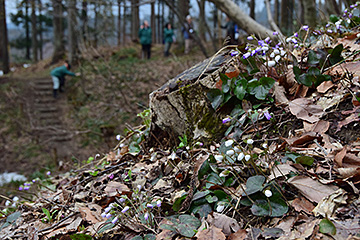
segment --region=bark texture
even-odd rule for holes
[[[65,53],[65,50],[63,42],[63,38],[64,34],[63,33],[63,29],[62,25],[63,15],[61,3],[57,0],[52,0],[53,6],[53,19],[54,47],[54,52],[52,58],[52,63],[55,63],[62,59]]]
[[[214,89],[216,84],[219,80],[219,72],[225,71],[228,65],[232,62],[232,58],[227,53],[216,57],[207,59],[182,73],[170,80],[163,86],[150,94],[150,108],[152,112],[152,125],[151,127],[152,135],[156,137],[164,135],[163,132],[170,137],[171,142],[176,143],[179,136],[185,135],[189,138],[195,141],[210,142],[223,136],[223,134],[226,128],[222,123],[223,116],[212,108],[211,104],[207,97],[207,93],[210,89]]]
[[[9,72],[9,63],[8,44],[8,38],[6,20],[6,15],[5,4],[5,0],[0,0],[0,36],[1,34],[0,43],[0,59],[2,63],[2,67],[1,65],[2,70],[5,74]]]

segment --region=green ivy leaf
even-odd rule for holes
[[[209,172],[210,168],[209,161],[207,160],[209,159],[205,160],[203,164],[201,166],[198,172],[198,178],[200,181],[203,177],[205,175]]]
[[[173,205],[173,207],[172,207],[175,212],[179,211],[181,207],[183,201],[186,199],[187,195],[187,194],[184,195],[176,199]]]
[[[322,219],[319,225],[319,231],[322,233],[334,235],[336,235],[336,228],[335,226],[329,219],[325,218],[323,219]]]
[[[246,88],[245,88],[241,85],[239,85],[235,87],[234,92],[234,93],[239,100],[243,100],[244,97],[246,93]]]
[[[218,201],[218,198],[215,196],[208,195],[204,198],[206,199],[208,203],[213,203]]]
[[[222,103],[224,99],[224,95],[222,93],[219,89],[211,89],[207,94],[207,96],[209,100],[210,101],[213,108],[214,109],[216,110]]]
[[[314,50],[310,50],[308,56],[308,64],[313,65],[317,66],[316,65],[320,62],[320,59],[317,54]]]
[[[256,175],[256,176],[249,177],[246,183],[246,194],[249,195],[253,194],[254,193],[258,192],[262,190],[264,186],[262,185],[264,184],[266,179],[264,176],[260,175]],[[245,196],[245,193],[242,195]]]
[[[251,208],[252,213],[257,216],[263,216],[280,217],[284,215],[288,211],[288,207],[285,201],[280,198],[272,198],[268,199],[262,199],[256,200],[252,207]]]
[[[314,158],[307,156],[301,156],[296,158],[296,163],[299,163],[303,165],[310,166],[313,164],[314,160]]]
[[[208,214],[212,212],[213,210],[210,204],[206,203],[198,206],[195,206],[191,208],[190,212],[194,214],[199,214],[200,216],[200,218],[204,218],[208,216]]]
[[[180,215],[178,219],[179,219],[181,224],[175,226],[178,231],[182,236],[188,237],[192,238],[195,234],[195,230],[196,230],[200,227],[201,223],[201,221],[197,218],[193,216],[185,214],[184,215]]]
[[[343,60],[343,56],[342,58],[341,54],[344,48],[342,44],[338,44],[340,45],[337,45],[334,49],[330,50],[330,54],[329,61],[331,65],[333,65]]]

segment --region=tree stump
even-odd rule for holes
[[[199,141],[206,143],[216,140],[223,136],[226,127],[222,123],[222,119],[225,115],[217,112],[212,107],[210,102],[207,97],[207,92],[211,89],[215,89],[217,81],[220,81],[219,72],[225,72],[228,67],[234,60],[227,52],[222,54],[209,58],[180,74],[155,91],[150,94],[150,106],[152,118],[151,125],[150,138],[158,142],[160,138],[163,144],[176,145],[179,141],[178,137],[186,135],[186,137],[194,142]],[[171,142],[166,142],[166,139]]]

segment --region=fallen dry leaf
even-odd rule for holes
[[[238,232],[233,233],[228,236],[228,240],[244,240],[247,236],[247,231],[245,229],[241,229],[237,231]]]
[[[321,138],[322,137],[318,134],[314,132],[308,132],[299,137],[287,138],[285,138],[285,140],[287,143],[289,145],[293,147],[297,146],[301,146],[308,143],[314,141],[312,140],[316,139],[320,140]]]
[[[327,217],[332,217],[337,207],[341,204],[346,204],[347,197],[346,194],[345,190],[341,189],[338,189],[338,190],[334,192],[328,196],[322,199],[318,204],[313,210],[313,213],[317,216],[322,215],[320,216]]]
[[[349,116],[345,119],[339,122],[338,121],[338,126],[336,132],[340,131],[342,127],[343,127],[352,122],[356,121],[356,122],[360,120],[359,115],[358,117],[358,113],[353,113],[353,114]]]
[[[285,176],[291,172],[296,173],[298,172],[297,169],[296,169],[289,164],[281,164],[279,165],[274,165],[271,171],[271,173],[269,177],[268,176],[269,180],[274,180],[272,179]]]
[[[329,128],[330,124],[329,122],[324,120],[321,120],[313,124],[307,122],[303,122],[304,126],[304,130],[307,132],[314,132],[322,134],[326,132]]]
[[[317,88],[317,91],[320,93],[325,93],[330,89],[335,86],[331,81],[326,81],[322,82]]]
[[[234,219],[227,216],[223,214],[218,214],[220,213],[213,212],[213,213],[208,215],[208,222],[218,228],[222,229],[222,230],[226,236],[230,235],[231,233],[236,232],[241,228],[238,222]]]
[[[275,82],[274,87],[274,97],[276,102],[280,104],[288,104],[289,101],[286,96],[285,93],[286,92],[284,87],[279,85],[279,83],[277,82]]]
[[[222,231],[223,230],[214,226],[210,226],[209,228],[198,232],[196,235],[197,239],[200,240],[207,240],[212,239],[221,240],[225,240],[226,238],[226,237]]]
[[[116,196],[119,192],[121,194],[123,192],[129,192],[130,190],[126,185],[119,182],[112,181],[108,183],[104,191],[105,191],[106,195],[110,197]]]
[[[292,114],[296,116],[299,120],[300,119],[307,121],[311,123],[314,123],[320,120],[320,118],[324,113],[323,109],[321,106],[313,104],[313,103],[310,99],[304,98],[299,98],[294,100],[289,103],[289,107]]]
[[[300,196],[292,201],[291,206],[294,207],[295,211],[299,212],[303,211],[309,214],[312,212],[315,206],[309,201],[307,199]]]
[[[339,189],[338,187],[331,185],[327,185],[321,184],[321,183],[306,176],[296,176],[294,177],[289,179],[288,182],[298,189],[308,200],[318,203],[319,202],[325,197],[326,197],[333,193]]]
[[[337,166],[341,168],[341,167],[348,168],[355,167],[359,167],[360,165],[360,158],[353,154],[347,152],[347,148],[343,148],[342,150],[335,155],[334,161],[336,162]]]

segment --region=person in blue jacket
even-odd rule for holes
[[[174,36],[174,32],[170,23],[167,23],[164,29],[164,42],[165,46],[164,51],[164,56],[169,56],[169,51],[173,42]]]
[[[139,30],[138,35],[140,39],[140,42],[142,46],[142,58],[143,60],[146,56],[147,59],[150,59],[151,55],[152,34],[152,31],[148,23],[149,22],[145,20],[142,25],[141,25]]]
[[[63,65],[52,70],[50,74],[52,78],[53,82],[53,97],[56,98],[57,98],[58,91],[63,92],[63,89],[65,85],[65,76],[68,75],[73,76],[77,76],[81,75],[78,73],[74,73],[68,70],[72,69],[71,68],[71,65],[66,61]]]

